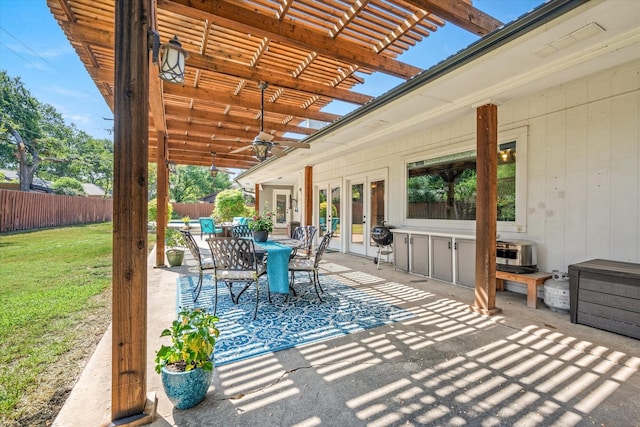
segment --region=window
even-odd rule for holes
[[[476,151],[468,151],[460,153],[407,164],[407,219],[475,220],[477,183],[476,174]],[[516,218],[516,143],[513,141],[499,145],[497,175],[497,207],[498,221],[514,222]]]

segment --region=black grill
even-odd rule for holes
[[[386,246],[390,245],[393,241],[393,234],[390,230],[397,227],[392,225],[388,225],[380,224],[381,225],[376,225],[372,228],[372,232],[371,236],[375,243],[381,246]]]

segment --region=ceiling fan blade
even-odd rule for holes
[[[262,131],[261,130],[256,138],[261,141],[270,142],[274,139],[274,136],[266,132]]]
[[[229,154],[235,154],[245,150],[251,147],[251,145],[246,145],[246,146],[238,148],[235,149],[229,152]]]
[[[298,142],[288,141],[280,141],[275,143],[273,144],[275,144],[288,147],[299,148],[309,149],[311,144]]]
[[[275,146],[271,149],[271,153],[275,156],[278,157],[282,157],[286,155],[287,153],[283,148],[276,146]]]

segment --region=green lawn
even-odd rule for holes
[[[87,225],[0,235],[0,425],[43,425],[54,416],[110,322],[112,235],[112,223]]]

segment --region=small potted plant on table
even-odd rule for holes
[[[180,312],[177,320],[173,321],[171,327],[166,329],[161,333],[160,337],[171,336],[171,345],[164,345],[156,352],[155,363],[155,371],[160,373],[164,389],[167,396],[177,409],[185,409],[195,406],[203,400],[210,385],[214,369],[213,356],[215,340],[219,335],[219,331],[214,324],[220,319],[201,309],[187,309]]]
[[[254,240],[257,242],[264,242],[268,239],[268,235],[273,229],[273,220],[275,213],[265,210],[263,215],[259,215],[253,216],[252,220],[248,223],[249,228],[253,231]]]

